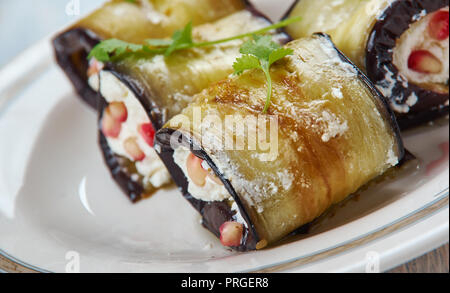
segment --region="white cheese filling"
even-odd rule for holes
[[[115,102],[121,102],[125,104],[128,112],[128,118],[122,125],[120,135],[116,138],[106,137],[109,146],[114,153],[127,158],[132,161],[135,161],[126,151],[124,147],[124,142],[129,138],[136,138],[137,144],[146,156],[144,160],[139,162],[135,162],[136,168],[139,174],[144,177],[144,184],[150,183],[157,188],[162,186],[170,182],[170,175],[162,161],[161,161],[154,148],[151,147],[139,133],[139,125],[151,122],[146,112],[134,94],[129,88],[122,84],[120,80],[111,73],[106,71],[100,71],[100,91],[102,95],[108,103]],[[92,75],[93,81],[95,82]]]
[[[449,42],[448,38],[441,41],[433,39],[429,34],[428,29],[429,23],[434,14],[432,13],[425,16],[422,14],[417,17],[419,20],[412,24],[408,30],[397,40],[397,44],[393,51],[393,62],[400,72],[409,82],[417,84],[432,83],[439,83],[446,84],[449,78]],[[426,74],[411,70],[408,66],[408,61],[412,52],[417,50],[427,50],[439,59],[442,63],[443,69],[440,73],[432,74]],[[449,11],[448,7],[441,10]]]
[[[100,79],[99,74],[93,74],[88,78],[88,82],[89,86],[95,91],[98,92],[100,89]]]
[[[191,153],[192,152],[184,147],[180,146],[175,150],[173,155],[174,161],[180,168],[183,172],[188,181],[188,192],[196,199],[208,202],[217,201],[222,201],[228,199],[232,199],[231,195],[228,192],[223,184],[219,184],[212,179],[208,175],[206,178],[206,182],[204,186],[199,186],[194,183],[191,179],[188,174],[187,166],[188,158]],[[207,167],[209,170],[209,166],[202,165],[203,167]]]

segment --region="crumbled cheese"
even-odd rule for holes
[[[412,107],[417,104],[418,100],[418,99],[417,95],[413,92],[408,98],[406,102],[406,104],[410,107]]]
[[[98,92],[100,88],[100,83],[99,74],[92,74],[88,79],[88,83],[91,88],[95,91]]]
[[[394,101],[396,100],[390,100],[390,104],[392,109],[397,113],[405,114],[410,112],[410,107],[408,105],[404,104],[399,104]]]
[[[343,99],[343,94],[340,88],[334,88],[333,87],[332,92],[333,97],[340,99]]]
[[[396,166],[399,162],[399,161],[398,157],[397,157],[392,149],[391,148],[388,152],[387,159],[387,164],[390,166]]]
[[[277,172],[278,178],[279,176],[279,181],[280,181],[282,186],[285,191],[289,191],[291,188],[293,184],[294,177],[293,176],[288,170],[284,170],[283,172]]]
[[[184,147],[180,146],[175,150],[173,155],[174,161],[183,172],[188,182],[188,192],[196,199],[208,202],[217,201],[221,201],[232,198],[231,196],[223,184],[218,184],[208,176],[206,178],[206,182],[204,186],[198,186],[194,183],[192,181],[188,175],[187,166],[188,157],[191,153],[191,151]]]
[[[322,118],[318,119],[319,122],[322,121],[326,123],[327,127],[324,131],[324,132],[322,136],[322,141],[325,142],[329,142],[332,138],[336,138],[338,136],[345,134],[348,130],[349,129],[347,121],[345,121],[341,122],[339,118],[335,117],[337,116],[332,113],[327,112],[329,111],[323,111],[322,114]]]
[[[417,104],[418,100],[418,99],[417,95],[413,92],[408,98],[404,104],[398,104],[395,100],[391,100],[390,103],[391,106],[394,111],[398,113],[405,113],[403,114],[409,113],[411,107],[412,107]]]
[[[121,81],[110,72],[102,71],[100,74],[101,86],[100,91],[102,95],[108,103],[113,102],[123,102],[127,108],[128,114],[128,119],[122,124],[122,128],[118,138],[113,138],[107,137],[107,142],[113,153],[126,158],[134,162],[134,160],[126,151],[124,147],[124,141],[131,137],[135,137],[140,148],[145,153],[146,157],[143,161],[134,163],[138,172],[144,179],[144,184],[149,183],[158,188],[170,182],[170,175],[162,161],[161,161],[154,148],[152,148],[138,132],[138,126],[144,123],[150,123],[150,120],[145,110],[132,91],[127,88]],[[137,181],[135,176],[133,180]]]
[[[397,82],[397,81],[394,77],[394,72],[393,74],[385,64],[383,68],[384,69],[385,73],[386,71],[384,80],[380,81],[376,86],[381,93],[387,98],[391,98],[393,94],[393,90]]]

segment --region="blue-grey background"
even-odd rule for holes
[[[100,5],[105,0],[0,0],[0,68],[11,60],[22,51],[44,37],[60,29]],[[79,16],[77,9],[73,9],[78,2],[79,4]]]

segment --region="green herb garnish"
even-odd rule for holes
[[[188,23],[185,28],[174,33],[171,39],[146,39],[143,44],[136,44],[130,43],[116,39],[111,39],[103,41],[93,48],[88,57],[88,59],[94,58],[102,62],[107,62],[112,61],[112,58],[119,58],[127,53],[139,53],[162,54],[166,56],[169,56],[176,51],[194,48],[211,46],[232,41],[266,33],[272,30],[281,28],[293,23],[300,21],[300,17],[294,17],[282,21],[278,23],[256,31],[228,38],[215,41],[197,43],[193,41],[192,30],[192,22]]]
[[[244,43],[240,51],[244,55],[237,59],[233,66],[236,75],[242,74],[245,70],[256,69],[262,69],[265,75],[267,83],[267,95],[265,107],[262,113],[267,113],[270,106],[272,94],[272,79],[270,73],[270,68],[272,64],[285,57],[294,53],[293,49],[284,48],[272,41],[271,36],[261,36],[255,35],[253,40]]]

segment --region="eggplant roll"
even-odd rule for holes
[[[204,226],[221,239],[224,245],[242,251],[260,249],[275,242],[317,218],[332,205],[341,201],[390,168],[397,165],[404,155],[404,150],[395,116],[382,96],[363,73],[336,49],[327,35],[316,34],[311,37],[297,40],[285,45],[295,53],[277,62],[271,70],[273,82],[273,94],[268,114],[263,114],[267,90],[264,75],[261,70],[253,70],[217,83],[196,96],[195,100],[180,114],[171,119],[156,135],[156,148],[182,193],[202,215]]]
[[[96,90],[89,86],[88,79],[98,64],[89,64],[86,58],[91,49],[102,40],[114,38],[134,43],[141,43],[144,39],[157,38],[163,38],[171,36],[174,31],[183,27],[190,21],[195,25],[211,22],[231,14],[244,8],[246,4],[241,0],[138,0],[133,2],[124,0],[113,0],[108,2],[102,7],[94,12],[54,38],[53,45],[57,62],[69,78],[80,97],[96,110],[98,99]],[[98,77],[94,76],[94,80]]]
[[[403,130],[449,114],[449,0],[354,0],[333,1],[325,0],[298,0],[287,16],[302,16],[302,21],[288,27],[287,32],[294,38],[301,38],[316,32],[328,33],[336,45],[343,52],[356,64],[366,72],[368,76],[388,99],[397,116],[400,126]]]
[[[101,96],[99,107],[100,144],[106,161],[115,180],[132,201],[147,197],[159,188],[171,183],[171,176],[153,148],[155,131],[160,129],[169,119],[178,114],[192,101],[194,95],[206,88],[212,83],[224,79],[233,72],[232,64],[240,55],[239,50],[245,40],[243,39],[208,47],[198,48],[176,52],[169,57],[158,55],[132,54],[116,62],[109,64],[99,73],[98,85]],[[270,25],[269,21],[254,11],[242,10],[217,21],[194,27],[193,38],[198,42],[206,42],[230,37],[264,28]],[[284,33],[272,32],[273,38],[281,43],[288,39]]]

